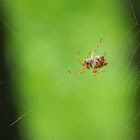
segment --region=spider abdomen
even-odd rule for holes
[[[95,68],[99,68],[103,66],[104,64],[104,56],[100,55],[99,55],[97,56],[96,56],[93,58],[94,62],[94,66]]]

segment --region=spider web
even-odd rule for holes
[[[128,115],[124,121],[122,127],[124,127],[124,131],[126,129],[128,129],[128,139],[135,139],[138,137],[140,137],[139,134],[140,131],[137,124],[139,124],[140,110],[140,109],[137,104],[137,109],[135,108],[137,99],[136,101],[139,91],[140,85],[139,74],[140,76],[139,64],[140,66],[139,54],[139,50],[140,44],[137,39],[139,36],[140,31],[139,28],[140,25],[139,25],[134,9],[131,1],[129,0],[129,2],[134,19],[135,22],[133,26],[129,27],[125,34],[124,34],[120,40],[121,44],[126,39],[127,41],[127,45],[125,41],[125,46],[122,50],[122,52],[120,56],[118,56],[118,61],[113,69],[110,69],[106,68],[108,72],[112,70],[114,71],[114,74],[117,74],[117,71],[121,71],[120,69],[116,68],[119,66],[124,68],[122,70],[122,71],[126,72],[129,72],[129,76],[125,79],[122,79],[122,77],[120,77],[120,83],[126,82],[127,84],[123,87],[120,88],[120,91],[126,92],[126,95],[122,95],[125,96],[128,100],[128,97],[132,99],[130,100],[129,101],[129,105]],[[68,76],[64,78],[60,80],[60,79],[56,82],[56,86],[57,88],[61,88],[61,91],[64,87],[63,86],[67,87],[75,94],[86,104],[90,106],[92,106],[92,104],[87,97],[83,97],[77,90],[79,89],[69,81],[77,79],[77,78],[69,76]],[[83,120],[87,119],[90,114],[91,116],[91,111],[87,112],[80,118],[78,120],[72,128],[73,128],[80,124]],[[119,63],[125,58],[123,57],[129,55],[127,64],[123,67],[123,63]],[[71,65],[76,65],[77,64],[73,63],[65,68],[65,71],[73,68]],[[129,40],[127,40],[129,35],[130,35],[133,34]],[[134,68],[133,69],[129,71],[130,67]],[[79,81],[81,80],[80,77],[78,77]],[[100,80],[103,80],[103,78],[100,78]]]
[[[47,102],[49,102],[50,97],[54,96],[54,98],[58,97],[62,100],[71,101],[74,97],[74,106],[78,100],[79,104],[75,109],[84,110],[78,113],[84,112],[74,120],[72,120],[74,124],[70,125],[70,129],[78,129],[84,121],[88,123],[87,119],[92,119],[88,116],[91,116],[96,112],[103,115],[105,115],[105,113],[98,102],[103,102],[102,96],[107,98],[104,99],[111,102],[111,100],[108,100],[110,95],[107,90],[105,93],[100,92],[101,90],[94,87],[94,85],[99,87],[100,83],[104,82],[107,75],[113,71],[113,75],[118,75],[119,79],[119,81],[112,81],[120,84],[125,83],[123,87],[119,86],[121,87],[117,90],[123,94],[122,99],[126,98],[124,104],[129,107],[128,111],[124,106],[128,115],[127,116],[123,121],[120,129],[124,132],[128,131],[128,139],[135,139],[137,136],[140,137],[139,135],[140,131],[137,124],[139,124],[140,120],[140,110],[138,102],[139,97],[138,92],[139,94],[140,82],[139,78],[140,76],[140,72],[139,68],[140,66],[139,53],[140,43],[137,39],[140,33],[138,20],[134,10],[133,5],[130,0],[129,3],[133,17],[130,19],[133,20],[135,24],[130,27],[128,27],[122,37],[117,40],[121,43],[125,44],[120,54],[115,55],[113,56],[118,57],[118,61],[113,66],[113,62],[111,62],[111,58],[109,63],[104,69],[106,70],[105,74],[97,76],[98,77],[93,77],[91,72],[86,71],[86,76],[81,75],[77,77],[65,73],[69,70],[74,71],[79,69],[80,65],[75,59],[74,55],[68,57],[72,58],[73,64],[70,60],[70,64],[65,65],[62,71],[64,74],[62,78],[59,78],[57,75],[61,74],[62,75],[60,71],[53,74],[59,79],[56,78],[53,84],[53,88],[51,88],[50,93],[46,96],[48,96]],[[8,127],[19,127],[17,128],[23,127],[24,123],[24,120],[32,110],[32,105],[24,105],[27,103],[23,103],[14,100],[15,107],[22,104],[22,109],[18,112],[16,117],[12,118],[8,123]],[[3,32],[7,30],[18,40],[23,41],[10,26],[4,21],[0,19],[3,27],[0,31]],[[5,85],[9,79],[13,79],[13,82],[16,78],[16,69],[14,74],[13,72],[10,77],[1,80],[0,83],[1,88],[8,85]],[[92,51],[94,47],[87,47],[87,52],[82,52],[80,58],[82,60],[84,59],[84,55],[88,54],[88,51]],[[129,73],[129,77],[125,76],[126,79],[118,74],[118,70],[122,74]],[[91,89],[91,93],[87,92],[88,93],[81,93],[81,88],[84,92],[86,88]],[[82,49],[80,48],[73,48],[73,54]],[[77,84],[73,83],[73,81],[79,82],[83,81],[82,83],[83,87]],[[93,96],[94,92],[92,91],[98,92],[99,97]],[[105,53],[107,53],[107,60],[109,60],[109,56],[110,50]],[[120,62],[125,58],[126,65],[122,62]],[[4,113],[2,113],[1,121],[3,121]],[[58,139],[56,132],[56,136],[51,139]],[[1,57],[1,61],[5,61],[3,57]],[[61,94],[57,95],[57,89]],[[92,88],[91,82],[95,83]],[[23,121],[20,125],[18,124],[21,120]],[[103,43],[102,47],[108,44]],[[12,67],[10,64],[6,64],[11,68]],[[109,118],[109,114],[107,114],[106,117]],[[125,56],[130,56],[126,59]],[[92,126],[95,122],[93,120]],[[101,122],[106,120],[102,119]],[[5,72],[4,75],[8,75]],[[87,80],[86,77],[90,77]],[[1,111],[4,109],[1,107]],[[107,66],[112,65],[112,67]],[[105,39],[102,40],[105,42]],[[97,46],[95,45],[94,49]],[[96,53],[97,55],[98,49]],[[116,98],[118,98],[116,94]],[[108,94],[106,95],[103,94]]]
[[[27,116],[32,110],[33,109],[20,100],[20,97],[17,97],[18,100],[13,100],[16,98],[13,96],[19,95],[15,93],[16,91],[16,90],[14,91],[11,86],[11,82],[15,82],[16,78],[17,71],[12,65],[9,60],[5,57],[4,50],[5,50],[4,46],[6,46],[5,43],[5,34],[6,32],[9,36],[8,35],[7,40],[13,38],[16,40],[22,41],[22,40],[18,34],[1,18],[0,19],[0,33],[1,39],[0,37],[1,42],[1,46],[0,53],[1,51],[0,62],[1,67],[0,74],[0,91],[1,95],[0,114],[1,130],[1,134],[0,138],[3,139],[19,139],[18,129],[16,128],[24,127],[24,123],[21,121],[19,124],[18,122],[23,119],[26,115]],[[16,111],[19,109],[20,107],[20,111]],[[0,14],[1,16],[1,12],[0,10]],[[18,123],[18,127],[16,124]],[[14,128],[10,128],[13,127],[14,125]],[[12,50],[11,53],[12,55]],[[26,135],[25,136],[26,138]]]

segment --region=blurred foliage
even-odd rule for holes
[[[13,94],[17,108],[17,115],[20,116],[32,109],[33,110],[15,125],[19,126],[20,137],[24,140],[26,135],[26,139],[35,140],[42,139],[55,140],[116,140],[123,140],[127,139],[128,131],[124,123],[127,119],[129,108],[128,104],[131,98],[128,94],[130,92],[128,86],[128,76],[132,69],[126,67],[129,62],[128,59],[128,52],[123,53],[123,49],[127,47],[127,43],[131,37],[131,33],[127,35],[127,38],[123,39],[123,37],[133,23],[133,20],[128,20],[129,13],[126,12],[121,1],[114,1],[110,0],[104,1],[90,0],[86,1],[62,0],[52,0],[28,1],[4,0],[3,5],[6,10],[5,21],[10,28],[7,32],[6,45],[5,53],[9,68],[11,71],[13,90],[18,91]],[[102,37],[103,40],[95,54],[98,55],[103,55],[106,51],[107,57],[108,65],[99,71],[105,70],[104,74],[94,77],[92,74],[92,70],[86,70],[84,74],[74,76],[69,74],[68,71],[77,72],[81,71],[83,68],[76,59],[77,52],[80,51],[80,58],[83,62],[87,58],[88,53],[93,51]],[[130,88],[133,92],[133,87]]]

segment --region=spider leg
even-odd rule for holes
[[[92,71],[94,76],[96,76],[103,73],[104,72],[106,71],[103,71],[99,73],[95,74],[95,73],[99,71],[97,70],[103,68],[101,67],[96,70],[94,68]]]
[[[94,54],[95,54],[96,50],[101,42],[102,40],[102,38],[96,47],[94,51],[91,56],[92,59]]]
[[[84,68],[82,72],[77,73],[73,73],[69,71],[67,71],[73,75],[76,75],[81,74],[85,72],[86,67],[84,65]]]
[[[105,60],[106,62],[106,53],[104,51]]]
[[[87,57],[88,58],[91,52],[90,51]]]
[[[81,65],[83,65],[83,64],[80,60],[79,58],[80,54],[80,52],[78,52],[77,60],[78,60]]]
[[[106,71],[103,71],[99,73],[95,74],[95,72],[99,71],[98,70],[94,72],[93,71],[93,76],[96,76],[100,74],[102,74]]]

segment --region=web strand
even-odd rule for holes
[[[15,33],[17,32],[14,32],[8,24],[1,19],[0,20],[11,32],[12,32],[14,36],[18,38],[20,40],[22,39]]]
[[[14,125],[15,124],[24,117],[32,111],[32,109],[31,109],[28,111],[16,120],[10,124],[10,127]]]
[[[132,4],[131,0],[129,0],[133,13],[135,20],[137,26],[138,23],[134,9]]]

